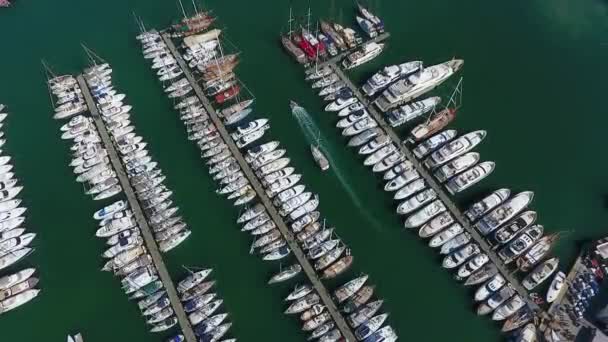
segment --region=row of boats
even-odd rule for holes
[[[76,177],[76,181],[83,184],[85,189],[85,194],[89,195],[95,200],[104,200],[112,197],[122,192],[122,188],[110,162],[106,148],[101,143],[101,139],[92,118],[82,115],[88,110],[82,91],[75,78],[69,74],[50,79],[48,83],[50,91],[55,99],[55,119],[71,119],[60,127],[61,139],[74,141],[70,149],[72,154],[70,164]],[[111,105],[109,101],[106,105]]]
[[[371,300],[374,293],[375,287],[366,283],[368,276],[364,274],[343,284],[333,291],[333,299],[341,312],[345,317],[346,322],[350,325],[358,341],[379,341],[392,342],[397,340],[398,336],[390,325],[383,326],[389,314],[385,313],[378,314],[384,300]],[[286,298],[289,304],[285,314],[298,315],[303,324],[303,330],[310,333],[309,340],[317,338],[321,341],[337,341],[341,337],[335,326],[335,322],[331,320],[331,316],[324,305],[320,303],[320,296],[315,292],[313,287],[307,284],[295,286],[293,290]]]
[[[163,332],[177,325],[178,321],[163,282],[159,279],[158,272],[149,253],[143,243],[140,229],[132,228],[107,237],[106,241],[108,246],[103,256],[110,259],[104,267],[105,271],[110,271],[121,278],[122,287],[129,298],[137,300],[137,305],[150,327],[150,332]],[[207,278],[213,269],[204,269],[196,272],[191,271],[187,277],[179,282],[176,288],[180,299],[197,336],[203,341],[217,341],[224,336],[230,327],[232,323],[224,323],[228,315],[224,313],[213,315],[220,307],[223,301],[217,297],[217,293],[209,292],[215,286],[215,281]],[[115,222],[121,218],[129,215],[128,204],[122,200],[111,204],[97,211],[93,216],[101,225],[105,221]],[[179,334],[173,337],[170,341],[184,341],[183,335]],[[233,342],[236,340],[223,340]]]
[[[97,236],[106,240],[107,247],[102,256],[108,260],[102,270],[111,272],[121,279],[122,288],[129,299],[137,300],[137,304],[151,332],[164,332],[177,324],[177,320],[166,293],[165,286],[159,278],[158,271],[144,243],[141,231],[132,221],[132,213],[127,203],[122,199],[96,211],[93,216],[99,223],[99,231],[104,233]],[[129,221],[129,224],[122,223]]]
[[[386,67],[375,74],[364,83],[363,90],[366,95],[372,97],[379,93],[376,97],[373,103],[378,109],[386,114],[392,126],[397,126],[411,120],[420,115],[415,113],[409,113],[409,111],[416,110],[420,105],[424,104],[428,106],[433,104],[437,99],[419,103],[411,109],[402,105],[414,100],[440,85],[462,68],[464,61],[459,59],[454,59],[446,62],[426,67],[424,67],[422,62],[418,61],[410,62],[398,65],[393,65]]]
[[[285,157],[286,149],[281,149],[279,141],[271,141],[252,148],[245,153],[245,159],[261,181],[266,193],[294,236],[296,242],[322,279],[332,279],[345,272],[352,264],[353,258],[344,242],[334,236],[334,228],[328,228],[321,221],[321,214],[318,210],[319,200],[317,195],[307,191],[305,185],[298,184],[302,177],[289,165],[290,159]],[[395,341],[397,336],[390,326],[380,329],[387,315],[371,320],[382,304],[381,300],[368,303],[373,295],[373,286],[361,287],[367,278],[366,276],[350,283],[336,291],[338,304],[353,296],[344,312],[349,313],[348,321],[354,329],[361,324],[371,322],[361,329],[360,340],[375,341],[381,336],[387,341]],[[341,336],[320,298],[310,285],[298,285],[294,291],[302,294],[302,298],[296,297],[285,312],[289,314],[300,313],[304,331],[312,331],[309,338],[321,341],[335,341]],[[257,203],[242,213],[236,222],[243,224],[243,230],[251,232],[255,239],[252,246],[266,253],[263,258],[272,260],[285,257],[289,252],[287,242],[275,225],[270,215],[262,203]],[[296,277],[303,268],[296,262],[270,278],[269,283],[283,282]],[[292,101],[292,111],[306,111]]]
[[[181,117],[190,134],[195,124],[202,129],[196,130],[203,133],[195,138],[189,135],[189,140],[198,140],[197,145],[201,150],[201,157],[206,160],[210,172],[218,182],[218,194],[227,195],[229,199],[236,199],[235,205],[244,205],[256,198],[256,194],[227,145],[218,134],[217,127],[209,120],[209,114],[198,100],[192,97],[185,97],[176,105],[176,109],[186,109],[188,117]],[[288,166],[289,158],[283,158],[285,150],[278,149],[278,142],[271,142],[248,150],[246,160],[264,181],[264,185],[272,185],[266,189],[268,195],[274,197],[286,189],[296,185],[301,176],[293,173],[295,169]],[[280,232],[265,210],[262,204],[258,203],[245,211],[239,218],[238,222],[243,224],[243,230],[251,232],[255,239],[251,248],[261,251],[263,260],[280,260],[288,256],[291,252]],[[230,137],[238,143],[242,137],[259,132],[260,137],[252,140],[258,140],[268,128],[268,119],[258,119],[237,127]],[[306,214],[303,207],[297,217],[293,211],[299,208],[295,200],[306,202],[312,197],[311,193],[304,194],[304,186],[298,186],[299,192],[284,198],[285,203],[277,201],[277,205],[286,204],[284,213],[293,215],[297,218]],[[275,275],[269,282],[272,283],[285,281],[294,277],[302,271],[300,264],[294,264]],[[326,238],[310,243],[311,248],[318,247],[314,255],[317,258],[322,258],[326,251],[321,244],[331,236],[333,228],[321,234]],[[318,199],[305,208],[313,210],[318,204]],[[335,248],[340,240],[333,240],[332,244]],[[344,253],[346,247],[340,247],[340,254]],[[242,109],[251,111],[249,104]],[[319,326],[326,322],[317,319]],[[202,118],[194,122],[189,120],[193,118]],[[306,326],[313,330],[311,323]],[[316,225],[315,229],[319,230],[320,226]],[[312,236],[310,229],[307,234]],[[287,203],[290,198],[295,199]],[[293,208],[287,207],[290,203]],[[301,194],[305,196],[296,197]]]
[[[240,171],[238,164],[231,154],[200,100],[195,96],[191,96],[192,87],[183,76],[183,71],[173,56],[173,60],[159,68],[159,79],[166,84],[165,89],[170,98],[176,98],[175,109],[180,112],[180,118],[186,128],[189,140],[195,141],[201,152],[201,158],[205,160],[210,172],[219,183],[217,193],[226,195],[234,201],[235,206],[245,205],[254,199],[255,193],[245,178],[236,177]],[[204,270],[194,273],[189,277],[196,280],[197,284],[189,283],[193,290],[187,290],[184,281],[178,285],[178,291],[182,291],[198,293],[201,298],[189,300],[183,304],[189,319],[201,341],[219,341],[229,330],[231,323],[223,323],[227,317],[227,313],[213,314],[220,308],[222,301],[213,293],[206,293],[213,285],[214,281],[203,281],[208,273]],[[236,84],[231,65],[229,70],[222,68],[214,69],[208,62],[215,62],[219,48],[219,30],[213,29],[207,32],[187,37],[181,44],[190,63],[189,67],[203,73],[214,70],[222,77],[214,78],[213,90],[209,87],[204,87],[208,96],[214,97],[223,91],[228,91],[231,86]],[[258,121],[246,127],[241,125],[234,134],[235,138],[242,142],[243,146],[260,138],[269,127],[266,122]],[[148,31],[138,36],[144,52],[153,49],[170,54],[169,49],[156,31]],[[224,120],[236,124],[251,112],[250,106],[253,100],[238,102],[224,110]],[[186,92],[179,92],[179,96],[172,96],[172,92],[181,89],[190,89]],[[225,101],[216,101],[223,103],[237,96],[238,92],[233,96],[225,96]],[[180,341],[184,337],[179,335],[170,341]],[[235,341],[235,338],[224,341]],[[172,75],[164,78],[163,75]],[[223,77],[225,71],[227,77]]]
[[[294,28],[294,19],[290,7],[289,26],[289,31],[284,35],[280,36],[283,47],[298,63],[306,65],[313,61],[317,62],[330,56],[335,56],[341,53],[355,48],[363,43],[363,39],[360,34],[351,28],[330,21],[320,20],[317,24],[316,30],[311,29],[311,12],[309,7],[308,12],[306,26],[300,25],[300,29]],[[361,23],[365,23],[369,22],[368,16],[375,21],[381,21],[362,6],[359,6],[361,17],[356,17],[362,19]],[[372,34],[376,37],[378,30]],[[381,29],[383,33],[383,23]]]
[[[472,238],[449,212],[436,193],[420,176],[413,163],[399,152],[399,143],[393,143],[369,114],[368,110],[333,72],[330,67],[307,71],[307,79],[323,86],[320,95],[333,101],[325,107],[327,111],[337,112],[340,119],[337,126],[349,140],[348,146],[359,147],[359,153],[365,156],[364,164],[372,166],[374,172],[384,172],[385,190],[394,193],[394,199],[401,201],[396,212],[407,216],[405,223],[406,228],[418,228],[420,237],[429,239],[429,245],[444,254],[443,267],[455,270],[457,279],[468,285],[479,286],[474,299],[479,302],[478,315],[492,314],[493,320],[504,320],[503,331],[510,331],[521,328],[533,319],[533,314],[526,304],[526,299],[516,292]],[[495,167],[493,162],[479,162],[479,154],[471,151],[486,135],[486,131],[476,131],[458,137],[455,130],[443,130],[454,117],[454,111],[447,108],[437,113],[433,110],[441,99],[432,97],[418,102],[410,102],[439,85],[462,66],[462,61],[455,60],[422,69],[422,62],[417,61],[386,67],[367,81],[362,90],[369,96],[385,90],[373,104],[384,111],[406,103],[387,115],[389,123],[394,127],[413,120],[431,111],[433,115],[425,122],[415,127],[406,143],[412,144],[414,154],[452,194],[465,190],[491,173]],[[514,262],[522,272],[527,272],[521,283],[528,290],[532,290],[549,278],[558,267],[558,258],[545,259],[557,235],[542,237],[542,226],[533,225],[537,213],[532,212],[520,213],[532,199],[532,192],[524,192],[509,199],[510,191],[503,189],[473,205],[465,214],[475,227],[486,236],[495,231],[497,255],[506,263]],[[385,100],[393,96],[389,106]],[[528,332],[533,326],[523,328]]]
[[[426,189],[422,183],[417,184],[415,174],[407,169],[386,186],[385,190],[401,192],[395,188],[409,182],[403,189],[418,188],[420,192],[409,201],[400,204],[397,212],[409,214],[411,203],[435,201],[428,205],[430,215],[423,215],[426,221],[419,230],[419,235],[424,238],[430,238],[429,245],[434,248],[441,247],[441,254],[445,254],[443,266],[450,269],[458,268],[456,278],[465,281],[466,285],[481,285],[476,292],[475,300],[482,303],[478,306],[478,315],[493,312],[492,318],[496,320],[506,320],[502,331],[512,331],[525,325],[518,337],[524,342],[531,336],[535,336],[535,328],[533,324],[526,325],[534,316],[522,294],[518,294],[478,245],[471,241],[471,237],[446,209],[444,204],[436,200],[437,194],[431,189]],[[520,283],[530,292],[551,277],[558,267],[560,261],[556,258],[546,259],[558,234],[543,236],[543,226],[534,224],[537,214],[533,211],[523,211],[533,199],[533,192],[523,192],[512,197],[509,189],[499,189],[469,208],[464,214],[474,227],[494,245],[494,249],[501,262],[507,265],[514,263],[520,271],[526,273]],[[439,111],[426,122],[438,122],[432,129],[415,127],[406,143],[417,143],[413,148],[413,153],[440,183],[444,183],[448,191],[453,194],[463,190],[478,182],[494,170],[494,162],[479,162],[479,153],[471,152],[486,136],[486,131],[475,131],[457,137],[456,130],[443,130],[452,119],[444,119]],[[362,88],[369,97],[383,90],[382,95],[374,101],[375,106],[386,112],[387,121],[394,127],[407,123],[432,111],[441,99],[432,97],[416,102],[410,102],[439,85],[460,68],[461,62],[451,61],[424,69],[421,62],[412,62],[386,67],[371,77]],[[554,279],[547,293],[547,302],[554,301],[563,280],[563,273],[559,273]],[[423,223],[415,213],[409,216],[406,221]],[[405,103],[395,110],[394,104]]]
[[[333,237],[333,228],[327,228],[319,222],[320,214],[317,210],[319,201],[317,196],[307,191],[304,185],[297,184],[301,178],[289,164],[290,160],[285,156],[286,152],[277,141],[271,141],[246,150],[244,158],[263,186],[265,193],[272,201],[281,216],[289,223],[298,241],[323,278],[333,278],[348,269],[352,263],[353,257],[348,253],[348,249],[341,240]],[[246,205],[258,197],[226,143],[219,134],[204,105],[195,97],[183,96],[175,107],[182,113],[181,118],[190,133],[194,131],[202,133],[195,136],[189,135],[189,140],[197,140],[197,144],[201,150],[201,156],[209,166],[210,172],[219,183],[217,192],[236,200],[234,205]],[[244,231],[248,231],[255,237],[251,248],[260,250],[263,260],[281,260],[291,254],[290,248],[261,202],[250,206],[238,217],[238,223],[242,223]],[[323,341],[336,341],[342,336],[323,305],[316,305],[316,310],[308,313],[303,323],[303,329],[314,333],[315,338],[319,338]],[[268,120],[262,118],[241,124],[234,129],[230,138],[234,140],[239,148],[244,148],[261,138],[269,127]],[[300,274],[303,267],[296,263],[283,269],[272,277],[268,283],[284,282]],[[372,295],[367,287],[353,303],[353,313],[367,302]],[[144,35],[144,50],[152,44],[163,44],[158,35],[152,33]],[[316,299],[300,301],[295,307],[301,307],[303,311],[310,309],[321,300],[315,293]],[[229,110],[235,106],[250,112],[251,101],[241,101],[229,106]],[[369,309],[362,311],[358,317],[372,318],[377,309],[375,304]],[[390,336],[392,331],[389,327],[373,336]],[[380,328],[382,323],[370,324],[370,335]],[[231,125],[225,119],[226,108],[217,111],[224,115],[224,124]],[[312,292],[312,287],[310,292],[303,293],[302,298]],[[370,336],[362,335],[362,340]],[[196,70],[198,66],[189,66]],[[355,290],[352,294],[360,293]]]
[[[1,148],[0,151],[0,270],[6,269],[29,256],[34,250],[30,245],[36,236],[36,233],[28,233],[23,226],[25,219],[24,215],[27,208],[21,206],[22,200],[17,197],[23,188],[14,177],[13,166],[10,162],[12,157],[2,154]],[[36,298],[40,291],[36,286],[40,280],[33,276],[36,270],[32,268],[27,268],[0,278],[0,315],[27,303]],[[0,104],[0,128],[4,125],[4,121],[8,116],[6,105]],[[6,143],[4,132],[0,130],[0,148]]]
[[[135,133],[135,127],[130,118],[130,111],[132,107],[124,104],[125,94],[115,94],[116,90],[112,82],[111,71],[109,64],[101,64],[93,66],[85,71],[85,78],[92,93],[101,117],[110,136],[114,143],[127,175],[141,208],[149,224],[153,226],[155,239],[161,252],[167,252],[175,248],[185,241],[192,234],[182,217],[178,215],[179,207],[175,206],[171,197],[173,193],[164,183],[165,177],[157,162],[150,156],[146,143],[143,138]],[[130,229],[137,225],[133,217],[128,215],[121,220],[120,229]]]

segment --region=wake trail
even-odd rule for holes
[[[292,109],[292,114],[296,119],[300,128],[309,144],[318,145],[321,150],[325,153],[327,158],[332,166],[333,171],[341,185],[345,190],[355,205],[365,217],[374,227],[378,231],[382,230],[382,225],[369,211],[362,203],[343,173],[342,170],[336,162],[332,151],[322,144],[326,141],[322,135],[317,125],[304,108],[298,106]]]

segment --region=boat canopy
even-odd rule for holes
[[[184,45],[185,45],[190,48],[206,42],[212,40],[217,39],[222,31],[219,29],[213,29],[208,32],[201,34],[185,37],[183,41]]]

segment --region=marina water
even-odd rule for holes
[[[0,60],[0,102],[8,104],[13,115],[4,127],[16,174],[25,186],[22,196],[28,209],[28,230],[37,233],[36,252],[18,267],[35,266],[39,271],[42,293],[32,302],[0,318],[1,341],[62,341],[69,332],[82,331],[86,342],[129,341],[134,342],[163,341],[163,337],[150,334],[136,307],[126,299],[115,279],[100,270],[104,244],[93,237],[95,225],[91,215],[101,205],[84,196],[68,165],[67,145],[58,138],[40,61],[43,57],[57,73],[77,72],[88,62],[79,44],[84,43],[114,66],[115,82],[128,93],[137,130],[149,143],[150,152],[162,167],[185,220],[192,226],[193,234],[185,244],[164,257],[175,280],[186,273],[180,265],[212,267],[233,324],[232,333],[242,341],[304,341],[296,320],[285,317],[283,297],[293,284],[268,287],[266,281],[278,268],[249,255],[250,240],[235,223],[238,212],[230,203],[214,194],[215,186],[202,165],[196,148],[187,141],[171,102],[165,98],[134,39],[137,29],[131,14],[135,10],[148,27],[165,27],[180,15],[174,2],[157,0],[108,0],[101,4],[91,1],[17,1],[12,9],[0,9],[0,28],[3,33]],[[539,220],[549,231],[574,230],[555,249],[565,266],[574,258],[579,240],[605,235],[608,162],[599,154],[608,121],[601,104],[608,74],[608,16],[605,2],[590,0],[542,0],[482,1],[411,0],[374,2],[392,36],[382,56],[348,74],[359,84],[383,65],[420,59],[430,66],[456,56],[466,60],[464,105],[453,125],[460,133],[484,128],[489,134],[479,149],[483,159],[497,161],[497,170],[485,181],[456,198],[463,207],[498,187],[536,191],[533,209],[539,212]],[[347,150],[335,127],[335,117],[322,112],[322,103],[303,79],[302,71],[281,49],[277,34],[287,28],[288,3],[208,0],[204,3],[219,16],[228,37],[243,52],[238,74],[256,96],[256,111],[271,119],[271,137],[281,141],[310,188],[320,194],[322,211],[356,256],[351,276],[363,270],[371,275],[390,315],[389,321],[404,341],[454,341],[483,342],[500,340],[497,326],[474,315],[470,291],[457,285],[448,273],[441,269],[436,255],[414,234],[404,231],[391,199],[352,151]],[[308,143],[299,132],[299,125],[288,112],[290,99],[295,99],[312,113],[332,161],[344,174],[360,203],[356,204],[346,188],[329,173],[321,172],[311,158]],[[342,18],[342,23],[354,26],[352,0],[311,1],[313,17]],[[383,228],[380,232],[367,220],[361,206],[374,215]],[[293,2],[295,16],[304,15],[307,1]]]

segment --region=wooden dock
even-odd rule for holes
[[[354,342],[356,339],[350,327],[346,322],[333,301],[330,294],[321,281],[292,234],[267,195],[258,179],[238,148],[215,110],[196,81],[190,70],[168,35],[163,33],[161,37],[175,58],[194,90],[196,95],[203,105],[224,141],[228,146],[232,154],[237,161],[243,172],[256,192],[261,202],[264,206],[285,239],[292,252],[302,267],[305,273],[320,297],[322,302],[326,307],[336,324],[336,326],[347,340]]]
[[[412,162],[419,173],[429,185],[437,194],[446,207],[456,220],[469,233],[479,246],[482,251],[488,255],[490,259],[497,267],[499,271],[512,285],[519,295],[526,300],[530,308],[534,310],[542,311],[540,307],[532,301],[527,292],[523,287],[518,279],[514,277],[512,271],[509,271],[506,266],[493,250],[491,245],[475,230],[444,189],[442,185],[437,182],[433,176],[414,155],[410,149],[406,146],[388,123],[384,119],[382,115],[349,79],[335,62],[330,62],[328,65],[332,68],[342,81],[349,87],[360,102],[366,106],[368,111],[378,123],[408,160]]]
[[[158,272],[159,277],[163,284],[174,311],[183,334],[188,342],[196,342],[197,339],[177,293],[175,286],[164,263],[153,234],[150,228],[123,166],[120,158],[98,111],[87,84],[82,75],[78,75],[77,79],[88,107],[103,143],[108,153],[108,156],[120,182],[134,216],[143,236],[144,242],[149,253]]]

